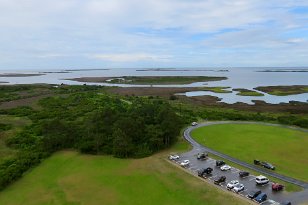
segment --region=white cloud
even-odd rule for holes
[[[304,58],[294,57],[294,53],[305,53],[308,49],[303,46],[307,44],[308,37],[298,35],[296,29],[307,28],[307,14],[290,12],[295,6],[308,6],[307,0],[273,0],[269,1],[249,0],[195,0],[191,1],[183,0],[62,0],[0,0],[0,43],[1,59],[7,59],[0,62],[0,67],[13,66],[17,57],[20,61],[26,58],[28,63],[34,58],[39,57],[41,61],[48,62],[71,63],[74,59],[78,62],[82,60],[89,65],[97,59],[101,63],[128,62],[132,65],[136,62],[150,62],[158,66],[167,61],[176,66],[184,62],[203,66],[215,64],[220,61],[220,56],[228,50],[237,49],[230,58],[226,58],[225,63],[236,64],[235,60],[249,63],[244,52],[251,49],[257,53],[270,49],[274,54],[281,53],[281,49],[285,50],[281,58],[288,55],[293,57],[295,62],[301,65],[308,64],[308,60]],[[264,58],[263,62],[270,61],[260,54],[260,58]],[[213,57],[209,58],[199,57],[208,55]],[[258,63],[258,61],[251,61],[251,63]],[[36,61],[31,61],[34,66]],[[89,53],[94,55],[84,55]]]

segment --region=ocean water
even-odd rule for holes
[[[259,86],[290,85],[308,85],[308,72],[258,72],[266,69],[270,70],[279,68],[184,68],[186,69],[181,68],[164,70],[157,70],[137,71],[140,69],[132,68],[115,68],[107,70],[79,70],[69,71],[69,73],[45,73],[45,75],[28,77],[0,77],[0,82],[9,82],[4,84],[33,84],[38,83],[59,84],[63,83],[73,85],[84,84],[84,83],[68,80],[69,78],[88,77],[109,77],[132,76],[221,76],[228,77],[228,80],[208,82],[200,82],[184,85],[151,85],[154,87],[182,87],[223,86],[234,88],[243,88],[252,89]],[[186,92],[185,94],[189,96],[212,95],[221,98],[222,102],[230,103],[241,102],[253,104],[252,100],[262,100],[268,103],[276,104],[279,103],[287,103],[290,101],[308,102],[308,93],[295,95],[283,96],[276,96],[265,94],[265,96],[238,96],[234,90],[232,93],[215,93],[208,91]],[[23,71],[2,70],[0,74],[9,73],[29,73],[50,72],[56,72],[62,70],[33,70]],[[116,84],[116,86],[127,87],[147,87],[148,85],[136,85]],[[99,85],[114,86],[114,84],[98,83],[85,83],[89,85]],[[224,72],[223,70],[228,70],[228,72]],[[294,68],[288,68],[289,70]]]

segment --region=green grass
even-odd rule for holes
[[[165,154],[160,154],[150,157],[142,159],[118,159],[108,156],[98,156],[82,155],[72,151],[63,151],[55,154],[46,160],[40,165],[27,173],[21,179],[4,190],[0,194],[0,204],[11,205],[15,205],[20,204],[24,205],[66,204],[72,205],[79,204],[84,204],[88,205],[95,204],[115,204],[128,205],[133,204],[138,205],[175,204],[179,205],[184,204],[190,205],[211,204],[244,204],[244,201],[209,185],[197,178],[175,167],[165,160]]]
[[[240,91],[235,95],[246,96],[264,96],[264,94],[258,92],[253,90],[245,89],[233,89],[233,91]]]
[[[5,139],[16,134],[18,132],[25,126],[30,124],[31,122],[28,118],[22,117],[18,117],[7,115],[0,115],[0,124],[6,124],[11,126],[11,129],[4,131],[0,132],[0,162],[15,155],[16,154],[16,150],[14,150],[6,146],[5,141]]]
[[[259,90],[265,92],[271,95],[282,96],[293,95],[297,94],[308,93],[308,85],[293,85],[289,86],[260,86],[254,89]]]
[[[192,136],[201,144],[249,163],[253,163],[253,159],[259,159],[273,163],[276,167],[276,172],[305,181],[308,181],[308,133],[281,127],[252,124],[223,124],[221,125],[216,125],[208,126],[197,129],[192,132]]]
[[[225,90],[226,89],[231,87],[202,87],[201,90],[206,91],[211,91],[215,93],[230,93],[233,91]]]

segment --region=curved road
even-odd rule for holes
[[[203,123],[193,127],[188,127],[184,132],[184,138],[191,144],[193,148],[190,152],[196,152],[201,149],[207,152],[217,156],[225,159],[242,166],[247,168],[258,172],[284,181],[297,185],[304,188],[304,191],[294,193],[290,194],[290,197],[298,202],[308,201],[308,183],[289,177],[270,171],[253,165],[237,159],[230,156],[214,150],[204,146],[200,144],[193,139],[190,134],[192,130],[193,130],[200,127],[218,124],[230,124],[228,123],[237,124],[261,124],[275,126],[281,126],[299,130],[306,132],[308,132],[308,130],[304,129],[286,126],[274,124],[267,123],[253,122],[241,122],[225,121],[222,121],[218,122],[211,122]]]

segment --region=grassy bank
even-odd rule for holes
[[[233,91],[238,91],[237,95],[244,96],[264,96],[264,94],[257,92],[253,90],[245,89],[233,89]]]
[[[306,157],[308,154],[307,145],[308,147],[308,133],[281,127],[252,124],[226,124],[222,125],[214,125],[200,128],[193,131],[192,136],[201,144],[249,163],[253,163],[253,159],[259,159],[273,163],[277,168],[276,172],[299,179],[306,181],[308,181],[308,162]]]
[[[261,86],[254,89],[259,90],[265,92],[272,95],[280,96],[284,96],[297,94],[308,93],[308,85],[294,85],[290,86]]]
[[[165,154],[160,154],[147,158],[135,160],[124,160],[106,156],[97,156],[83,155],[70,151],[63,151],[55,154],[40,165],[29,172],[20,180],[10,186],[0,193],[0,204],[4,204],[8,205],[15,204],[122,204],[120,205],[131,204],[180,204],[198,205],[201,204],[245,204],[239,199],[235,198],[228,194],[218,189],[214,188],[198,179],[174,167],[162,158]]]

